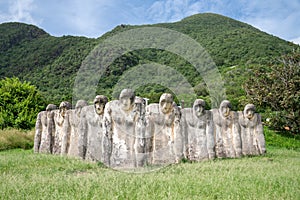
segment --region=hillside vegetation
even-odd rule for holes
[[[207,14],[199,14],[188,17],[178,22],[138,26],[121,25],[97,39],[70,36],[54,37],[35,26],[18,23],[4,23],[0,25],[0,33],[1,37],[0,44],[0,78],[17,76],[21,80],[29,81],[34,85],[42,92],[48,103],[53,103],[58,104],[63,100],[67,100],[71,101],[73,84],[77,72],[80,67],[82,62],[93,48],[104,40],[122,31],[146,26],[153,27],[163,27],[178,31],[186,34],[200,43],[208,52],[226,79],[232,66],[238,66],[238,69],[244,69],[253,64],[265,64],[279,56],[292,51],[297,46],[291,43],[263,32],[247,24],[220,15],[205,13]],[[184,59],[167,51],[148,49],[131,52],[117,59],[107,70],[105,76],[99,82],[98,93],[102,93],[107,95],[111,98],[112,89],[124,72],[131,67],[140,64],[154,62],[173,67],[185,76],[194,88],[198,96],[204,97],[208,95],[203,82],[202,84],[199,74],[195,73],[195,69]],[[138,89],[137,94],[149,97],[151,102],[157,101],[160,94],[167,89],[158,85],[150,85]],[[238,85],[238,89],[234,86],[227,84],[228,94],[235,106],[238,105],[240,97],[245,94],[240,85]],[[244,72],[240,70],[238,76],[242,76]]]
[[[207,103],[207,109],[218,106],[221,100],[225,98],[231,101],[234,110],[242,110],[247,103],[254,103],[257,107],[257,111],[263,114],[263,120],[270,118],[269,125],[277,130],[298,133],[299,115],[298,107],[299,103],[300,87],[299,82],[300,50],[299,46],[261,31],[249,25],[230,18],[215,14],[206,13],[191,16],[177,22],[135,26],[129,25],[119,25],[109,32],[96,39],[70,36],[54,37],[35,26],[19,23],[8,23],[0,24],[0,79],[7,77],[18,77],[21,82],[26,81],[37,87],[45,101],[45,106],[50,103],[58,105],[62,101],[76,101],[77,96],[72,93],[74,88],[81,93],[81,98],[90,102],[98,94],[106,95],[110,100],[117,98],[121,88],[115,87],[125,80],[134,83],[136,95],[149,98],[149,103],[158,102],[161,94],[167,92],[175,94],[174,90],[164,83],[163,79],[175,84],[176,89],[187,82],[193,94],[189,97],[186,91],[183,96],[174,95],[178,105],[184,98],[186,107],[190,107],[195,98],[203,98]],[[108,60],[114,56],[114,47],[106,49],[105,44],[109,40],[139,28],[162,28],[190,37],[203,47],[207,53],[197,54],[200,61],[204,57],[211,57],[221,75],[217,77],[203,77],[190,62],[177,53],[156,48],[149,48],[145,45],[115,57],[108,66],[103,66],[103,60]],[[207,88],[212,86],[208,81],[216,85],[220,82],[224,82],[226,96],[222,94],[224,89],[219,87],[217,91],[222,92],[213,94]],[[168,43],[167,39],[174,42],[174,38],[159,36],[154,38],[156,43]],[[88,69],[82,70],[86,62],[91,62],[94,68],[104,68],[101,72]],[[289,82],[279,81],[283,77],[292,75],[293,79],[285,79]],[[77,79],[84,80],[82,84],[74,86]],[[97,89],[90,91],[91,85],[86,84],[95,84]],[[160,68],[153,72],[154,64]],[[87,76],[78,77],[78,72]],[[134,35],[127,43],[135,40]],[[107,53],[99,55],[99,50]],[[208,63],[202,66],[213,66]],[[119,45],[123,42],[114,42]]]

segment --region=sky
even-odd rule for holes
[[[300,44],[300,0],[0,0],[0,23],[9,22],[21,22],[38,26],[53,36],[71,35],[76,36],[84,36],[92,38],[96,38],[109,31],[118,25],[123,24],[138,25],[179,21],[188,16],[199,13],[216,13],[247,23],[261,30],[270,34],[295,43]]]

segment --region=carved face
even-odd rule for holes
[[[160,106],[160,111],[164,114],[170,113],[172,111],[173,107],[173,98],[171,94],[165,93],[160,97],[159,108]]]
[[[62,117],[65,117],[66,111],[71,108],[71,104],[68,102],[64,102],[66,101],[62,102],[61,103],[59,107],[59,112]]]
[[[131,89],[123,89],[121,93],[119,99],[121,109],[125,111],[129,111],[129,110],[133,109],[134,105],[135,94],[134,93]]]
[[[198,100],[195,100],[193,107],[193,111],[195,115],[195,116],[199,117],[204,114],[205,108],[205,104],[204,100],[200,99],[196,99]]]
[[[144,113],[145,111],[145,105],[146,103],[144,99],[140,97],[135,97],[135,104],[134,106],[136,111],[140,113]]]
[[[63,107],[60,107],[60,114],[63,118],[64,117],[66,113],[66,109],[67,110],[65,106],[61,106]]]
[[[102,115],[104,113],[104,109],[106,104],[108,101],[107,97],[102,95],[97,95],[94,100],[94,105],[95,111],[98,115]]]
[[[231,104],[228,100],[224,100],[224,102],[223,100],[220,106],[220,111],[223,117],[228,117],[230,114],[231,108]]]
[[[250,120],[254,117],[255,110],[255,106],[252,104],[247,104],[244,109],[244,116]]]

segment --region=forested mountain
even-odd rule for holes
[[[299,46],[268,34],[257,29],[249,25],[220,15],[207,13],[194,15],[174,23],[165,23],[139,26],[123,25],[118,26],[111,31],[96,39],[70,36],[56,37],[52,36],[35,26],[19,23],[6,23],[0,24],[0,78],[7,77],[18,77],[22,80],[26,80],[37,86],[48,102],[57,104],[64,100],[71,101],[72,95],[72,90],[76,73],[80,67],[82,62],[93,48],[104,40],[120,32],[135,28],[144,27],[162,27],[171,29],[186,34],[200,43],[207,51],[213,59],[227,82],[228,96],[236,105],[244,94],[240,84],[247,78],[245,74],[246,69],[254,65],[266,65],[281,55],[292,51]],[[187,61],[176,55],[166,51],[150,49],[145,49],[131,52],[117,59],[107,70],[105,76],[99,82],[98,93],[107,95],[111,98],[112,89],[122,74],[128,69],[138,64],[145,63],[154,62],[173,67],[184,75],[194,88],[198,96],[204,97],[208,95],[205,88],[205,84],[201,84],[201,79],[199,76]],[[136,94],[147,97],[153,102],[157,101],[161,93],[165,91],[164,87],[157,85],[150,85],[139,89]]]

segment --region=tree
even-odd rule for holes
[[[255,104],[264,109],[271,109],[271,112],[265,114],[269,119],[269,125],[276,130],[281,130],[289,131],[295,134],[299,134],[300,132],[300,58],[300,53],[296,51],[291,54],[285,55],[280,58],[278,63],[273,64],[270,68],[262,67],[253,69],[250,79],[245,83],[245,90],[247,94]]]
[[[9,127],[12,127],[20,129],[30,129],[34,127],[37,114],[45,107],[45,103],[40,93],[35,86],[31,85],[30,83],[26,81],[22,83],[18,78],[6,78],[1,80],[0,81],[0,127],[1,129]]]

